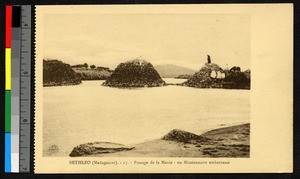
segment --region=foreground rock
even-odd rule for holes
[[[179,142],[189,143],[192,142],[208,142],[210,139],[192,133],[177,129],[175,129],[171,131],[161,139],[164,140]]]
[[[107,142],[96,142],[92,143],[82,144],[74,148],[70,154],[68,155],[72,157],[82,156],[99,154],[108,153],[112,153],[117,152],[130,150],[134,148],[135,147],[129,147],[122,144],[113,143]]]
[[[248,123],[246,124],[238,125],[234,126],[217,129],[209,131],[201,135],[201,136],[206,137],[217,142],[213,145],[209,145],[203,148],[203,153],[205,156],[214,157],[249,157],[250,155],[250,124]]]
[[[119,64],[112,74],[111,75],[103,84],[104,86],[117,87],[123,88],[138,87],[154,87],[163,86],[167,84],[162,80],[160,76],[151,63],[148,62],[143,60],[133,60],[123,63]]]
[[[225,127],[211,130],[201,135],[195,134],[181,130],[175,129],[171,131],[160,139],[153,140],[142,143],[137,144],[133,147],[122,150],[113,150],[113,152],[90,152],[93,151],[98,151],[100,150],[91,149],[85,144],[81,147],[74,149],[70,155],[74,152],[81,153],[95,157],[99,156],[112,157],[199,157],[207,157],[211,158],[216,157],[239,158],[244,158],[250,156],[250,125],[249,123],[243,124],[229,127]],[[123,145],[118,144],[117,148]],[[82,150],[87,151],[89,152],[82,152]],[[75,153],[77,157],[79,155]],[[84,148],[88,148],[87,150]]]
[[[71,67],[70,65],[58,60],[43,60],[43,86],[57,86],[72,85],[76,85],[81,83],[81,80],[79,75],[75,73],[75,72]]]

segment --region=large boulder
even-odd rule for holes
[[[43,60],[43,86],[55,86],[72,85],[76,85],[81,83],[81,80],[79,75],[75,73],[75,72],[71,67],[70,65],[58,60]]]
[[[122,88],[131,87],[156,87],[166,85],[166,83],[162,80],[160,76],[151,63],[148,62],[144,60],[136,59],[137,60],[128,61],[124,63],[119,64],[112,74],[111,75],[103,84],[103,85],[113,87],[118,87]]]
[[[176,142],[191,143],[196,142],[194,141],[201,142],[208,142],[209,140],[209,139],[192,133],[190,132],[185,131],[177,129],[173,129],[173,130],[169,132],[169,133],[164,136],[163,136],[162,140],[172,141]]]

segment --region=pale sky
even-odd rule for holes
[[[72,14],[48,14],[44,15],[44,33],[43,48],[44,58],[57,59],[61,60],[72,65],[86,63],[107,67],[114,69],[119,63],[136,58],[141,57],[154,65],[171,64],[187,67],[196,70],[203,66],[206,61],[207,54],[211,55],[212,62],[218,64],[222,67],[240,66],[243,70],[250,69],[250,16],[241,14],[222,14],[218,15],[214,14],[151,14],[83,14],[76,13]]]

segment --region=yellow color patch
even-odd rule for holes
[[[5,51],[5,90],[11,90],[11,48],[6,48]]]

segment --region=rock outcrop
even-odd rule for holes
[[[56,60],[43,60],[43,86],[57,86],[72,85],[76,85],[81,83],[81,80],[78,74],[76,74],[69,64],[63,63],[62,61]]]
[[[171,131],[166,135],[162,138],[162,140],[166,140],[170,141],[181,142],[187,143],[195,141],[208,141],[209,139],[200,136],[192,133],[190,132],[185,131],[177,129],[175,129]]]
[[[222,82],[225,77],[225,75],[224,71],[219,65],[212,63],[206,63],[204,67],[203,67],[185,82],[184,81],[183,85],[192,87],[203,88],[222,88]]]
[[[248,70],[244,72],[242,72],[240,67],[236,66],[233,67],[229,70],[224,70],[218,65],[214,63],[211,63],[211,59],[209,55],[208,54],[207,61],[208,61],[205,65],[204,67],[203,67],[186,81],[181,85],[186,86],[187,86],[199,88],[215,88],[236,89],[250,89],[250,70]]]
[[[214,141],[216,141],[215,145],[208,146],[204,148],[203,149],[203,154],[208,157],[226,157],[230,158],[243,157],[249,157],[250,155],[250,125],[248,122],[247,124],[243,124],[229,127],[226,127],[209,131],[201,135],[201,136],[206,137]]]
[[[163,86],[167,84],[162,80],[160,76],[151,63],[148,62],[144,60],[136,59],[137,60],[128,61],[124,63],[119,64],[112,74],[111,75],[103,84],[105,86],[124,88],[137,87],[154,87]]]
[[[70,157],[74,157],[90,155],[106,153],[111,153],[123,151],[131,150],[135,147],[129,147],[122,144],[113,143],[109,142],[96,142],[92,143],[82,144],[81,145],[74,147],[72,151],[69,155]]]

